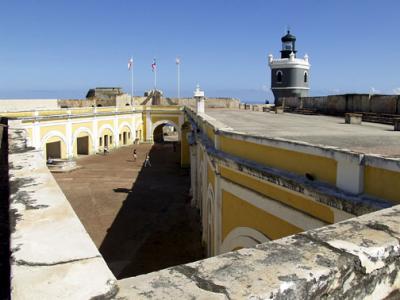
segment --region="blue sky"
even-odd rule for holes
[[[97,86],[120,86],[130,92],[130,79],[126,64],[131,55],[134,59],[135,94],[141,94],[153,86],[153,75],[150,67],[153,57],[157,57],[158,71],[158,85],[169,97],[177,96],[175,56],[181,56],[182,95],[191,96],[196,84],[200,83],[207,96],[223,96],[238,97],[245,101],[262,101],[271,97],[267,59],[268,53],[279,55],[281,37],[288,25],[297,37],[298,55],[308,54],[312,65],[310,81],[312,95],[321,95],[349,92],[376,92],[387,93],[400,92],[399,70],[400,66],[400,28],[398,20],[400,1],[265,1],[259,0],[159,1],[97,0],[67,1],[4,1],[0,2],[0,98],[83,98],[89,88]]]

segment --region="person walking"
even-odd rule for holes
[[[133,159],[135,163],[137,159],[137,151],[135,148],[133,151]]]
[[[146,155],[146,156],[144,164],[144,167],[150,166],[151,168],[150,157],[148,152]]]

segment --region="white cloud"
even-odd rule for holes
[[[379,94],[382,92],[380,90],[376,89],[373,87],[370,88],[370,93],[373,94]]]
[[[400,87],[396,87],[398,88],[394,88],[392,91],[394,94],[399,95],[400,95]]]

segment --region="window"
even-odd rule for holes
[[[99,146],[102,146],[102,137],[100,137],[99,140]]]
[[[114,143],[113,142],[113,137],[111,135],[109,138],[110,144]]]
[[[128,132],[128,139],[132,138],[131,137],[131,132]]]
[[[283,76],[282,71],[277,71],[276,74],[276,78],[278,79],[276,79],[278,83],[282,83],[282,78]]]
[[[122,136],[120,132],[119,137],[119,141],[123,140],[122,139]]]
[[[283,50],[292,50],[293,48],[292,42],[288,41],[286,42],[284,42],[283,45]]]
[[[307,83],[308,81],[308,73],[306,72],[304,72],[304,83]]]

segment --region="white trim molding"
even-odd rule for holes
[[[228,233],[221,246],[221,253],[225,253],[240,248],[252,248],[259,244],[270,241],[265,235],[258,231],[252,228],[246,227],[237,227]]]

